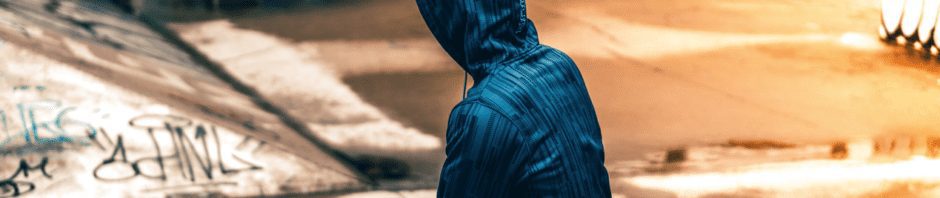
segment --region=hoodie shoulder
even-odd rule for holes
[[[529,115],[545,107],[544,102],[553,100],[560,96],[573,97],[586,96],[586,92],[581,75],[572,59],[561,51],[547,46],[540,47],[513,60],[503,63],[491,74],[469,91],[467,100],[476,101],[489,106],[495,110],[500,112],[512,121],[519,122],[520,128],[529,128],[534,124],[528,119]]]

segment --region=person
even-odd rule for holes
[[[611,197],[609,177],[604,164],[604,154],[599,125],[593,105],[579,70],[571,58],[559,50],[540,44],[534,24],[527,18],[525,0],[417,0],[418,7],[429,29],[447,53],[472,77],[474,84],[451,112],[446,134],[446,158],[441,172],[437,197]]]

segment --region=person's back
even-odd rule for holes
[[[474,79],[475,83],[463,101],[456,105],[450,116],[447,133],[446,159],[437,192],[440,197],[610,197],[610,191],[607,171],[603,164],[604,156],[599,125],[581,75],[573,61],[561,51],[539,44],[534,25],[525,17],[525,1],[491,0],[418,0],[419,7],[432,32],[446,50]]]

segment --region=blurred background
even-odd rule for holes
[[[413,0],[318,0],[8,1],[0,0],[0,18],[12,19],[0,28],[3,86],[9,87],[4,105],[5,152],[0,174],[14,174],[0,192],[15,196],[48,196],[79,192],[150,196],[206,195],[251,196],[433,197],[443,155],[443,138],[450,109],[461,99],[464,72],[444,53],[423,22]],[[612,188],[616,197],[932,197],[940,193],[940,161],[934,158],[940,149],[940,84],[940,68],[930,53],[932,38],[939,2],[856,0],[805,1],[713,0],[611,0],[577,1],[544,0],[528,2],[528,14],[537,27],[541,42],[572,55],[583,74],[600,120]],[[129,128],[127,121],[141,114],[186,117],[205,126],[218,125],[232,140],[206,144],[193,123],[190,137],[197,147],[176,146],[183,136],[138,137],[140,156],[128,156],[130,161],[149,156],[153,144],[176,149],[177,156],[165,162],[170,179],[150,179],[145,167],[125,184],[103,181],[99,176],[101,160],[113,158],[118,133],[100,128]],[[211,151],[246,150],[246,138],[261,140],[255,171],[213,177],[183,168],[183,161],[200,161]],[[902,34],[899,26],[883,19],[882,6],[902,12],[926,33]],[[323,155],[304,156],[306,150],[276,136],[290,133],[314,134],[297,136],[324,142]],[[48,158],[52,178],[15,176],[21,158],[32,166]],[[58,100],[47,112],[50,122],[36,124],[26,103]],[[110,133],[101,138],[58,124],[62,119]],[[363,172],[376,183],[329,173],[324,167],[356,167],[339,173]],[[30,141],[55,136],[50,149]],[[58,138],[74,132],[91,143]],[[77,158],[93,158],[85,166],[75,166]],[[313,163],[311,159],[338,161],[334,165]],[[151,82],[137,75],[138,71],[157,77]],[[188,150],[205,156],[179,157]],[[184,183],[166,184],[179,174]],[[147,134],[139,127],[123,133]],[[90,45],[84,52],[75,42]],[[117,178],[128,171],[114,170]],[[199,148],[199,143],[220,148]],[[257,121],[248,128],[245,120]]]

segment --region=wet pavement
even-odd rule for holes
[[[540,32],[541,42],[569,53],[581,69],[600,120],[614,193],[645,197],[706,197],[710,196],[777,197],[788,195],[858,197],[931,195],[937,185],[930,168],[937,160],[916,157],[873,162],[872,155],[833,161],[827,154],[831,142],[851,141],[850,153],[871,148],[870,138],[912,135],[927,136],[940,135],[940,124],[933,119],[940,117],[940,63],[923,59],[901,47],[884,45],[877,40],[880,2],[859,0],[770,2],[754,0],[657,1],[653,0],[627,1],[608,0],[588,1],[530,1],[528,12]],[[312,126],[339,132],[357,128],[334,127],[380,120],[384,126],[361,131],[416,131],[442,139],[450,108],[459,101],[464,76],[457,66],[444,54],[424,26],[412,0],[365,0],[327,3],[279,12],[248,12],[239,17],[213,16],[171,20],[174,28],[195,44],[211,50],[214,44],[198,34],[201,27],[214,27],[221,19],[237,30],[274,38],[291,50],[260,48],[255,53],[288,55],[299,60],[259,62],[226,60],[238,75],[270,97]],[[770,140],[795,146],[788,148],[752,149],[721,145],[730,140]],[[675,148],[686,148],[690,156],[687,162],[663,171],[663,152]],[[304,71],[319,79],[335,79],[340,91],[318,89],[317,85],[303,85]],[[283,68],[313,68],[292,73],[290,79],[267,82],[268,77],[284,74]],[[283,70],[250,70],[249,65],[276,65]],[[433,163],[423,158],[422,172],[434,174]],[[352,137],[338,137],[338,141],[354,142]],[[318,96],[309,100],[295,99]]]
[[[935,61],[922,59],[901,47],[886,46],[877,40],[879,1],[800,1],[774,2],[739,0],[714,0],[710,1],[595,1],[589,2],[549,1],[529,2],[529,14],[539,29],[542,42],[572,54],[582,71],[600,117],[609,169],[621,169],[623,165],[646,160],[645,156],[671,148],[720,144],[732,139],[771,140],[801,145],[828,145],[834,142],[902,134],[938,135],[940,124],[934,120],[940,115],[938,65]],[[392,116],[429,134],[441,137],[449,110],[458,100],[463,77],[455,65],[446,61],[436,66],[426,66],[440,61],[445,54],[426,49],[435,47],[411,1],[362,1],[348,7],[314,8],[310,11],[254,18],[247,17],[232,20],[238,27],[269,33],[316,50],[323,62],[336,63],[334,70],[365,100]],[[379,63],[349,63],[346,57],[329,55],[331,50],[360,49],[358,57],[375,57]],[[634,175],[613,171],[612,181],[630,180]],[[407,51],[423,55],[396,59],[392,54]],[[629,194],[641,191],[615,184],[617,190]],[[745,192],[741,195],[774,196],[772,192]],[[821,185],[814,192],[836,187]],[[337,47],[341,43],[358,47]]]
[[[709,1],[691,2],[659,1],[555,2],[530,2],[529,14],[539,29],[542,42],[568,52],[580,66],[601,119],[608,157],[612,161],[634,159],[646,152],[676,146],[720,142],[730,139],[773,139],[803,143],[825,142],[898,131],[920,131],[938,127],[931,119],[937,112],[934,62],[920,60],[898,48],[886,47],[877,42],[878,2],[856,1],[821,2],[805,1],[772,3],[752,1]],[[349,6],[314,8],[299,12],[253,18],[249,17],[232,19],[238,27],[262,32],[292,41],[320,55],[319,59],[332,64],[346,82],[368,102],[430,134],[441,136],[447,113],[456,102],[463,79],[460,70],[439,51],[425,50],[437,46],[424,27],[412,1],[361,1]],[[359,49],[357,56],[379,59],[376,63],[349,62],[347,57],[330,54],[345,49]],[[424,54],[423,58],[388,56],[402,51]],[[336,47],[342,43],[355,47]]]

